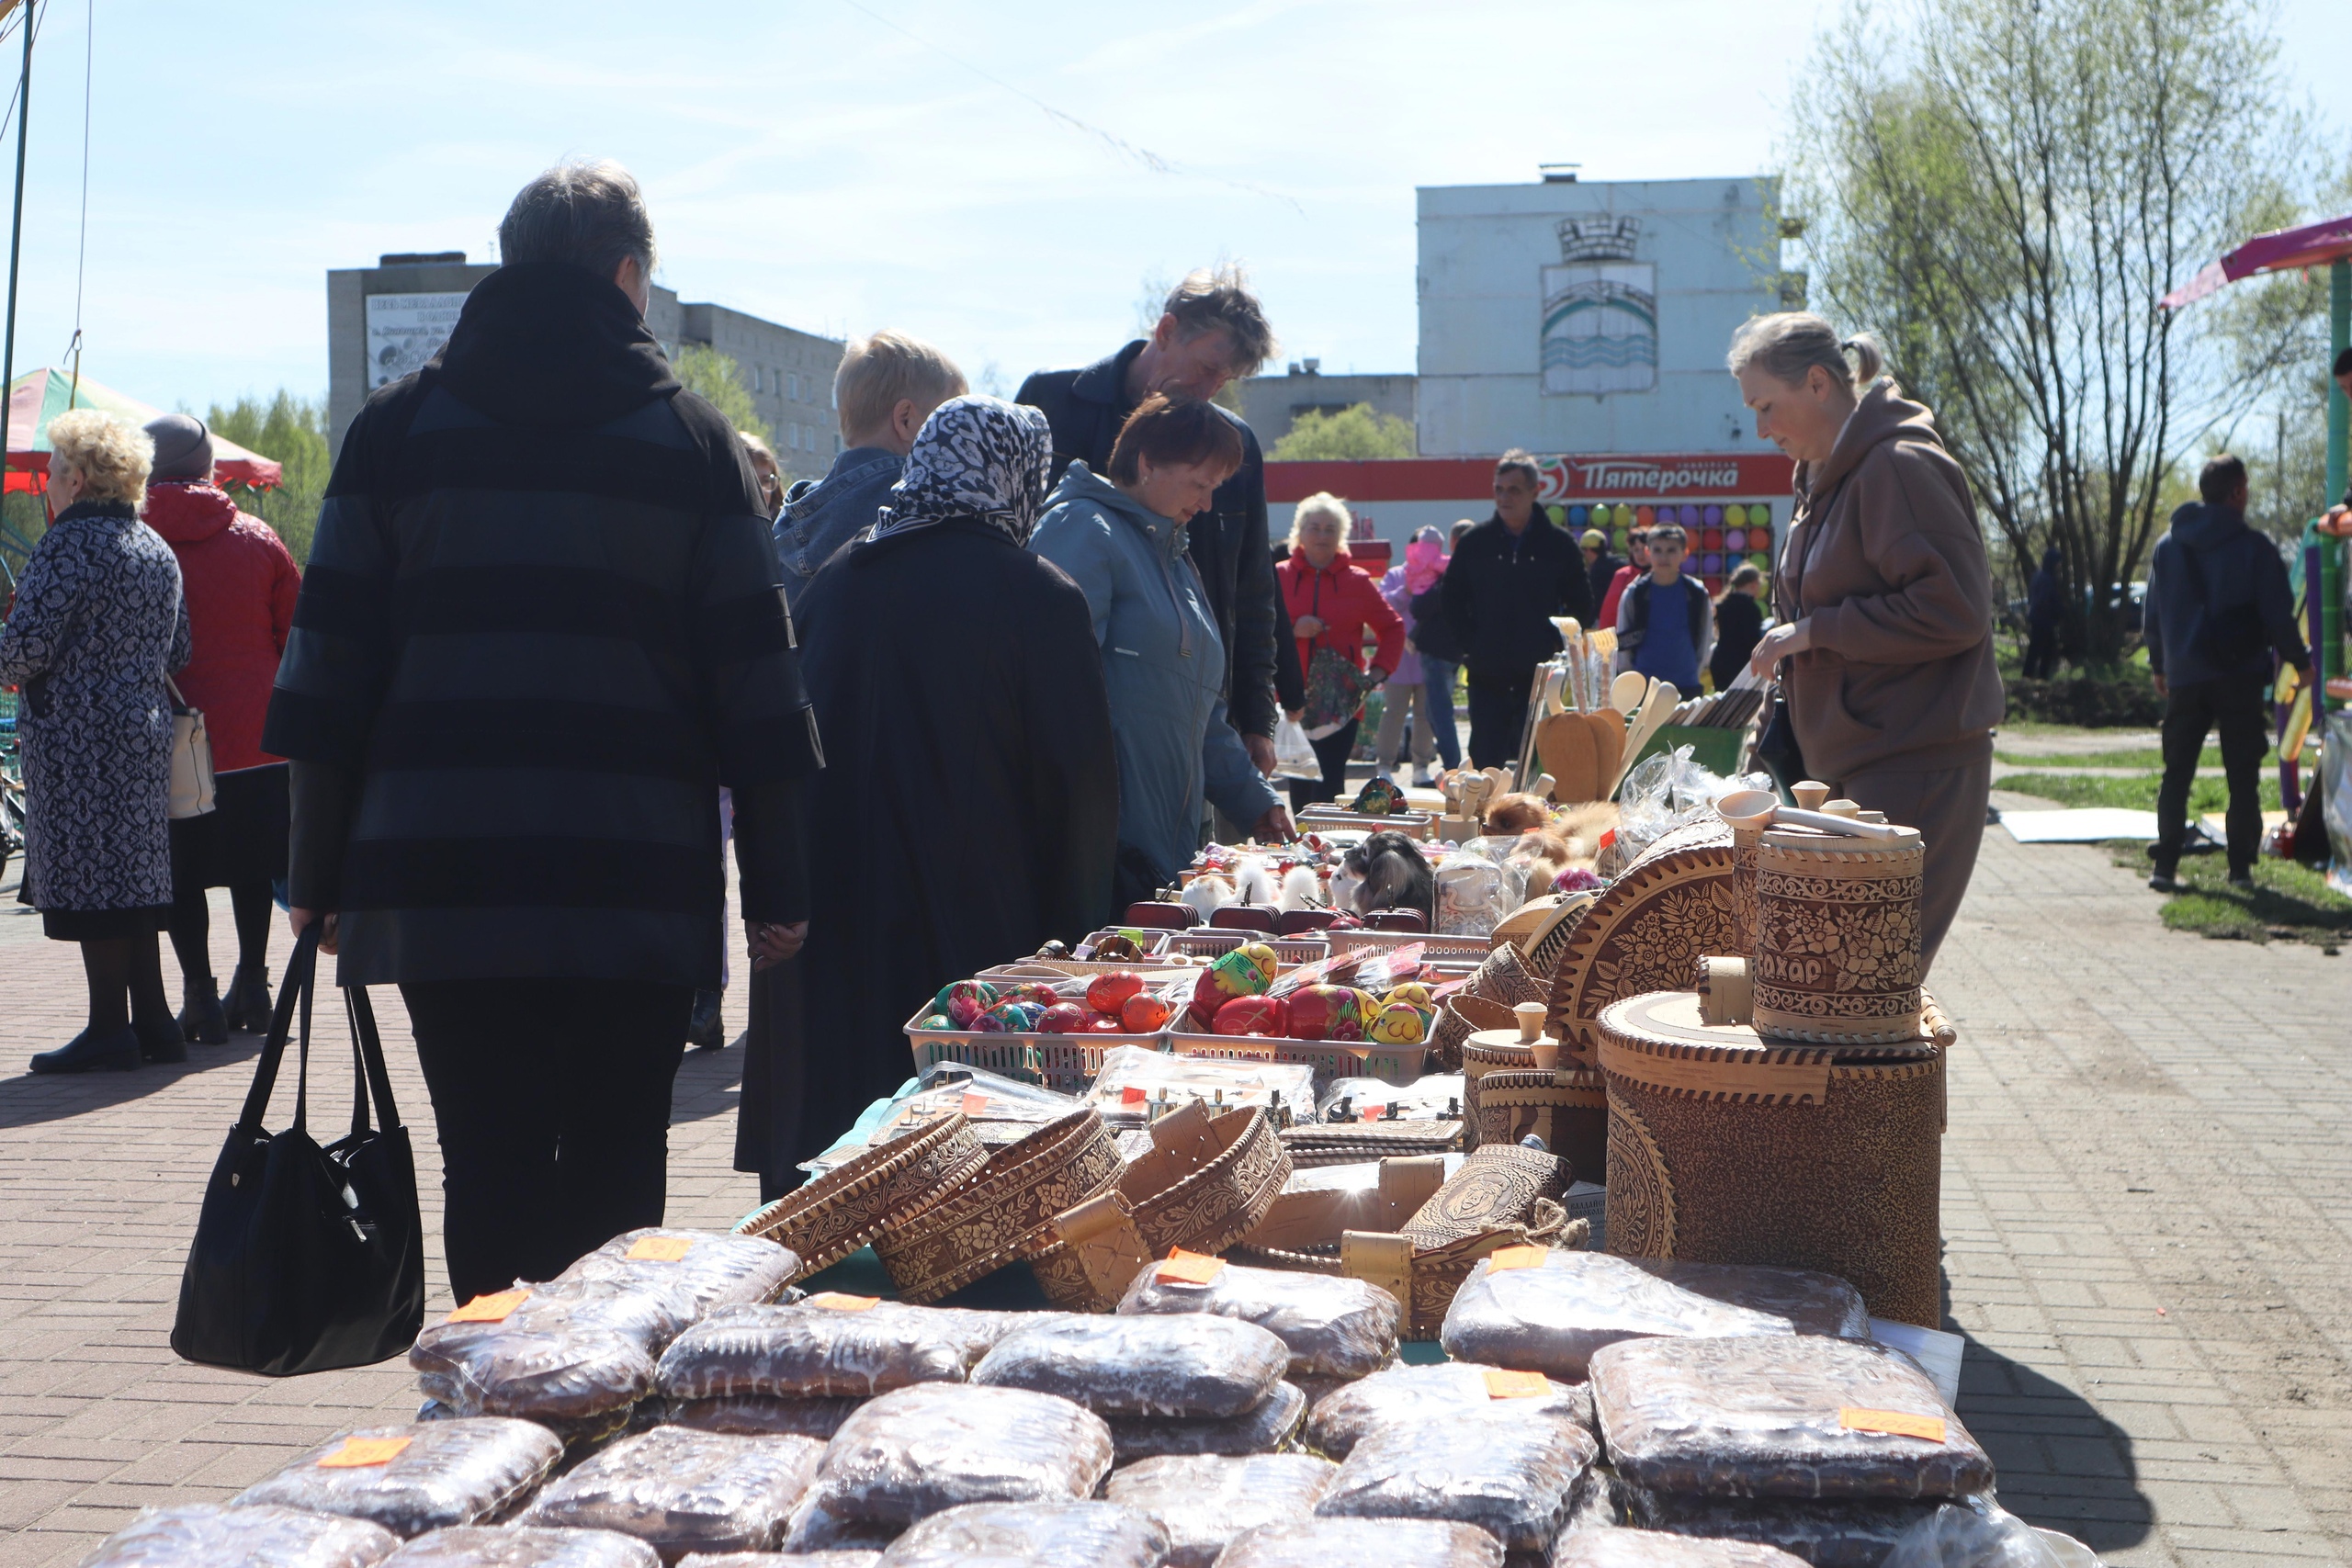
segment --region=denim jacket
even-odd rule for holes
[[[782,570],[788,605],[795,605],[817,573],[842,545],[872,524],[902,473],[905,458],[883,447],[854,447],[839,454],[823,479],[794,485],[773,528]]]

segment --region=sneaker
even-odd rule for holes
[[[141,1065],[141,1039],[131,1028],[125,1026],[109,1033],[93,1035],[87,1029],[64,1046],[31,1057],[28,1069],[35,1074],[83,1073],[99,1069],[121,1071],[134,1070]]]
[[[200,980],[191,979],[184,981],[184,1004],[176,1021],[184,1041],[216,1045],[228,1043],[230,1023],[214,978],[208,976]]]
[[[2147,885],[2150,889],[2163,894],[2176,894],[2183,891],[2183,887],[2171,872],[2159,869],[2150,878]]]
[[[1430,769],[1424,768],[1416,771],[1413,777],[1414,787],[1426,789],[1435,787],[1437,780],[1434,774]]]

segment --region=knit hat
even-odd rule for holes
[[[187,413],[173,412],[159,417],[143,427],[154,445],[154,457],[149,478],[157,481],[206,479],[212,469],[214,458],[212,441],[205,423]]]
[[[1588,528],[1581,536],[1580,543],[1582,547],[1598,548],[1606,547],[1606,537],[1600,530]]]

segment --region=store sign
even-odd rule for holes
[[[467,296],[464,292],[374,294],[366,298],[366,342],[369,392],[420,369],[446,343],[458,320]]]
[[[1743,474],[1743,457],[1737,454],[1711,457],[1555,457],[1539,459],[1539,499],[1547,502],[1571,498],[1652,497],[1671,494],[1744,494],[1750,487]],[[1758,474],[1758,487],[1785,488],[1786,479],[1772,487],[1770,478]],[[1785,458],[1772,466],[1784,469]]]
[[[1649,391],[1657,387],[1658,358],[1657,295],[1655,264],[1634,260],[1640,220],[1600,214],[1563,219],[1556,227],[1563,264],[1540,268],[1542,392],[1548,397]]]

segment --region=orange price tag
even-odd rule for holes
[[[407,1437],[348,1437],[339,1449],[316,1461],[321,1468],[363,1468],[387,1464],[410,1446],[412,1439]]]
[[[1893,1411],[1843,1406],[1839,1413],[1839,1423],[1842,1429],[1908,1437],[1939,1444],[1947,1442],[1947,1422],[1942,1418]]]
[[[1487,1257],[1490,1272],[1542,1267],[1549,1249],[1534,1246],[1512,1246],[1497,1249]]]
[[[652,1235],[641,1237],[636,1241],[624,1256],[627,1260],[675,1261],[683,1259],[694,1244],[692,1237]]]
[[[1125,1086],[1122,1091],[1122,1103],[1128,1105],[1143,1103],[1147,1097],[1146,1090],[1138,1086]]]
[[[1226,1261],[1219,1258],[1190,1252],[1176,1247],[1157,1268],[1158,1279],[1205,1285],[1213,1280],[1226,1266]]]
[[[1497,1400],[1541,1396],[1549,1393],[1549,1382],[1541,1372],[1488,1369],[1483,1374],[1488,1399]]]
[[[872,1309],[878,1304],[880,1298],[831,1292],[824,1292],[808,1297],[808,1305],[825,1310],[851,1313],[862,1312]]]
[[[501,1323],[528,1299],[529,1292],[518,1289],[478,1296],[456,1309],[444,1319],[448,1323]]]
[[[978,1116],[987,1111],[991,1102],[989,1097],[981,1093],[967,1091],[963,1094],[961,1100],[961,1111],[967,1116]]]

